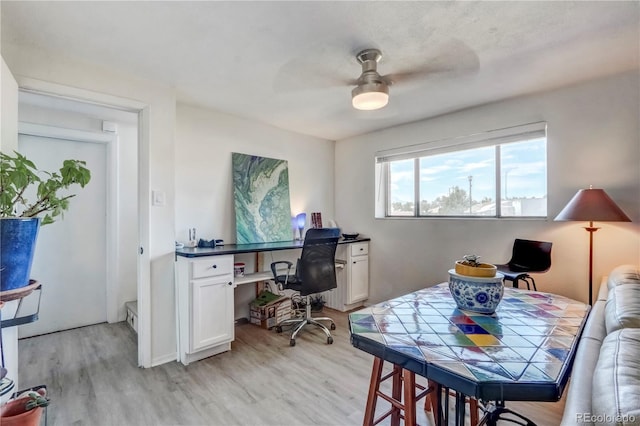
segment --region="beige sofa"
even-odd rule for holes
[[[613,270],[601,284],[597,300],[593,306],[581,337],[574,362],[562,421],[562,425],[640,425],[640,266],[630,265],[621,265]]]

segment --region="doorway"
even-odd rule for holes
[[[64,159],[72,158],[86,161],[92,175],[90,183],[84,188],[71,188],[77,195],[70,200],[70,206],[63,219],[41,228],[31,275],[43,284],[39,321],[20,327],[19,334],[20,338],[103,322],[116,322],[125,320],[125,302],[137,299],[138,241],[138,114],[73,100],[20,91],[19,100],[20,133],[18,143],[19,151],[29,156],[39,168],[50,171],[58,170]]]
[[[91,173],[91,181],[84,189],[74,188],[76,195],[70,201],[70,209],[64,213],[63,219],[40,228],[31,274],[44,287],[39,312],[39,320],[21,327],[19,337],[28,337],[107,321],[106,297],[107,293],[107,196],[107,157],[106,144],[88,140],[84,141],[30,135],[19,132],[18,150],[36,164],[40,170],[57,171],[66,159],[83,160]]]

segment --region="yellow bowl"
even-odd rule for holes
[[[455,272],[460,275],[475,277],[495,277],[497,269],[495,265],[484,263],[480,263],[480,266],[474,267],[468,265],[462,264],[462,261],[456,261],[455,266]]]

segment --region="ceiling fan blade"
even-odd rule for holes
[[[303,54],[293,55],[288,62],[282,64],[274,77],[273,86],[274,92],[285,93],[342,87],[357,86],[357,78],[353,77],[358,75],[359,67],[352,53],[344,49],[344,39],[325,41],[316,45],[308,46]]]
[[[356,84],[354,80],[340,77],[328,70],[321,70],[317,68],[311,71],[305,73],[291,72],[280,72],[275,79],[273,85],[274,91],[278,93],[284,93],[322,89],[327,89],[339,87],[345,87]]]
[[[456,76],[462,75],[475,72],[479,69],[479,59],[476,53],[460,40],[454,39],[448,39],[438,45],[437,49],[428,53],[424,60],[421,60],[422,64],[411,67],[409,69],[388,74],[382,77],[389,82],[396,83],[434,77],[434,78]]]

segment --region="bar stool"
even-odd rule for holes
[[[364,426],[374,426],[391,415],[390,425],[395,426],[400,424],[400,419],[404,420],[404,426],[416,426],[416,403],[425,396],[424,410],[433,413],[436,425],[440,423],[440,418],[442,414],[439,409],[436,391],[442,388],[435,382],[428,379],[426,387],[416,382],[414,373],[395,364],[390,372],[383,375],[384,360],[375,356],[374,359],[368,395],[363,423]],[[478,404],[477,399],[466,397],[465,402],[469,402],[471,426],[478,425]],[[376,419],[375,414],[378,398],[382,398],[391,404],[391,408]],[[392,387],[390,395],[380,390],[381,383],[390,378],[392,379]],[[444,413],[444,419],[448,418],[448,413]],[[445,402],[445,409],[448,409],[448,403]]]
[[[416,383],[415,378],[415,373],[404,369],[397,365],[393,365],[392,371],[383,376],[383,366],[384,360],[375,356],[373,365],[369,390],[363,424],[365,426],[373,426],[379,423],[387,417],[391,416],[391,425],[395,426],[400,424],[400,419],[404,419],[404,426],[416,426],[416,402],[435,389],[428,386],[426,387]],[[386,412],[379,417],[375,419],[375,412],[378,398],[382,398],[391,404],[390,410]],[[380,390],[381,383],[390,378],[392,379],[392,386],[391,395],[386,394]],[[438,411],[436,407],[432,407],[434,411]],[[421,391],[416,395],[416,389]]]

